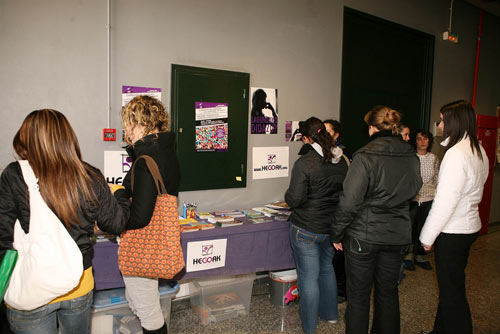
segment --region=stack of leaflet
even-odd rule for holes
[[[243,221],[236,219],[234,219],[234,217],[232,222],[228,221],[217,221],[216,225],[223,228],[225,227],[229,227],[241,225],[243,224]]]
[[[252,210],[257,211],[261,213],[267,217],[272,217],[274,220],[279,221],[286,221],[288,220],[290,215],[291,215],[291,211],[286,202],[276,202],[274,203],[268,204],[263,207],[257,207]]]
[[[249,218],[248,221],[253,224],[256,224],[269,223],[274,221],[274,219],[270,217],[264,217],[266,216],[259,218]]]
[[[261,213],[265,216],[268,217],[272,217],[275,215],[280,213],[280,211],[271,208],[265,207],[256,207],[251,210],[253,210]]]
[[[212,214],[217,217],[231,217],[236,218],[241,217],[245,217],[245,215],[243,211],[237,210],[226,210],[224,211],[214,211]]]
[[[190,232],[202,230],[211,229],[215,228],[215,225],[212,224],[204,221],[197,221],[199,222],[185,224],[181,224],[180,226],[181,232]]]
[[[290,208],[286,202],[284,201],[278,201],[280,202],[275,202],[268,204],[267,204],[264,206],[272,209],[283,210],[289,210]]]
[[[206,219],[215,217],[214,215],[209,212],[199,212],[195,215],[200,219]]]
[[[224,223],[231,223],[235,221],[234,217],[228,216],[229,217],[219,216],[216,216],[208,218],[208,222],[214,224],[221,222]]]

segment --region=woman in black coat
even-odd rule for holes
[[[336,249],[343,249],[346,259],[346,267],[348,303],[346,313],[346,333],[368,333],[371,287],[375,284],[372,333],[392,334],[400,332],[400,319],[397,283],[403,255],[411,241],[411,225],[409,213],[409,202],[418,192],[422,185],[420,174],[420,164],[413,148],[403,140],[399,134],[400,113],[387,107],[378,106],[366,114],[365,121],[369,127],[371,141],[355,153],[344,183],[344,191],[340,199],[339,210],[335,213],[332,228],[332,238]]]
[[[292,172],[289,188],[286,192],[285,199],[287,203],[293,210],[291,217],[290,239],[297,269],[299,293],[301,297],[299,311],[304,333],[315,333],[318,320],[318,316],[334,324],[338,320],[337,298],[337,289],[334,270],[332,264],[334,251],[330,238],[330,220],[336,208],[344,179],[347,172],[347,162],[342,157],[342,150],[333,145],[333,138],[328,134],[322,121],[313,117],[300,124],[300,130],[306,149],[301,150],[304,154],[295,162]]]

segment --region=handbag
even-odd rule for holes
[[[10,280],[11,275],[16,263],[18,254],[16,250],[9,249],[5,252],[4,256],[0,265],[0,300],[2,300],[4,296],[5,292]]]
[[[29,311],[46,304],[52,300],[71,291],[78,285],[83,272],[83,259],[82,254],[78,246],[54,212],[46,204],[39,191],[37,179],[28,161],[18,161],[21,167],[24,180],[28,187],[30,208],[29,234],[24,232],[18,219],[15,223],[13,248],[17,250],[18,254],[17,262],[13,270],[5,296],[5,301],[9,306],[19,310]]]
[[[155,182],[158,193],[152,218],[148,225],[142,228],[123,232],[120,237],[120,243],[118,253],[118,262],[120,271],[123,275],[153,278],[171,279],[184,268],[185,264],[180,238],[180,229],[177,205],[177,197],[167,193],[158,167],[154,159],[146,155],[142,155],[136,159],[131,170],[131,186],[133,190],[135,166],[140,159],[144,159]]]

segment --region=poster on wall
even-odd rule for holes
[[[302,137],[302,135],[299,130],[299,122],[301,121],[286,121],[285,124],[285,140],[286,142],[295,141],[301,141]]]
[[[278,90],[274,88],[265,88],[251,87],[251,134],[277,134],[278,120],[278,109],[277,105],[278,99]]]
[[[262,179],[284,177],[288,177],[289,163],[289,146],[284,146],[282,147],[253,147],[253,179]]]
[[[195,102],[195,121],[196,125],[195,132],[195,150],[198,152],[228,152],[228,103],[200,102]]]
[[[217,239],[213,240],[209,240],[190,242],[187,243],[186,265],[186,272],[192,272],[197,271],[217,268],[225,266],[226,255],[227,239]]]
[[[118,151],[104,151],[104,175],[107,183],[116,184],[122,184],[124,177],[131,167],[132,161],[125,150],[120,150]]]
[[[161,101],[161,88],[140,87],[136,86],[122,86],[122,108],[136,96],[141,95],[146,95],[151,96]]]

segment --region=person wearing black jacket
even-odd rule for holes
[[[158,166],[168,194],[178,196],[180,175],[178,159],[176,154],[174,133],[169,132],[169,122],[168,115],[161,101],[149,96],[137,96],[128,103],[122,111],[122,118],[126,141],[129,145],[127,151],[134,164],[136,159],[142,155],[147,155],[153,158]],[[145,159],[137,160],[134,170],[134,184],[133,192],[131,188],[132,168],[126,175],[123,182],[124,187],[113,192],[116,198],[131,198],[131,211],[127,226],[127,230],[143,228],[150,223],[155,207],[157,195],[157,189],[152,176],[147,167]],[[126,291],[126,297],[130,307],[139,318],[145,334],[167,334],[167,327],[161,310],[157,279],[123,275]]]
[[[116,200],[111,193],[100,171],[86,163],[82,159],[77,137],[65,116],[60,112],[49,109],[35,110],[27,116],[14,138],[13,145],[19,159],[28,161],[37,178],[41,196],[52,211],[56,214],[78,246],[83,256],[83,274],[77,287],[47,304],[30,311],[25,311],[7,307],[7,314],[12,332],[27,334],[58,333],[58,323],[60,333],[88,333],[90,322],[90,308],[92,301],[94,282],[92,270],[92,262],[93,250],[91,240],[94,234],[95,222],[102,231],[119,235],[125,228],[128,218],[130,202],[126,199]],[[0,179],[0,262],[3,258],[6,250],[13,248],[14,226],[17,219],[25,233],[29,233],[30,211],[28,188],[24,180],[20,165],[17,161],[9,164],[4,170]]]
[[[305,144],[301,151],[302,155],[295,163],[293,169],[289,187],[285,194],[285,201],[292,208],[290,234],[291,244],[296,265],[298,280],[298,289],[301,296],[299,310],[304,333],[315,333],[319,317],[333,323],[337,322],[338,317],[337,298],[337,289],[334,270],[332,264],[334,252],[330,238],[330,217],[334,213],[342,187],[342,183],[347,172],[347,162],[342,157],[342,150],[333,145],[333,140],[327,132],[322,121],[311,116],[307,121],[300,123],[300,131],[302,135],[302,140]]]
[[[411,225],[409,213],[409,201],[414,198],[421,188],[420,164],[413,148],[401,139],[398,125],[400,118],[399,112],[379,105],[366,114],[365,121],[369,127],[370,142],[355,153],[344,183],[343,192],[340,198],[339,209],[334,214],[331,233],[335,248],[344,250],[346,261],[347,287],[348,302],[346,312],[346,334],[368,333],[371,287],[375,284],[374,297],[374,313],[371,333],[382,333],[387,334],[400,333],[400,315],[397,283],[403,255],[411,242]]]

